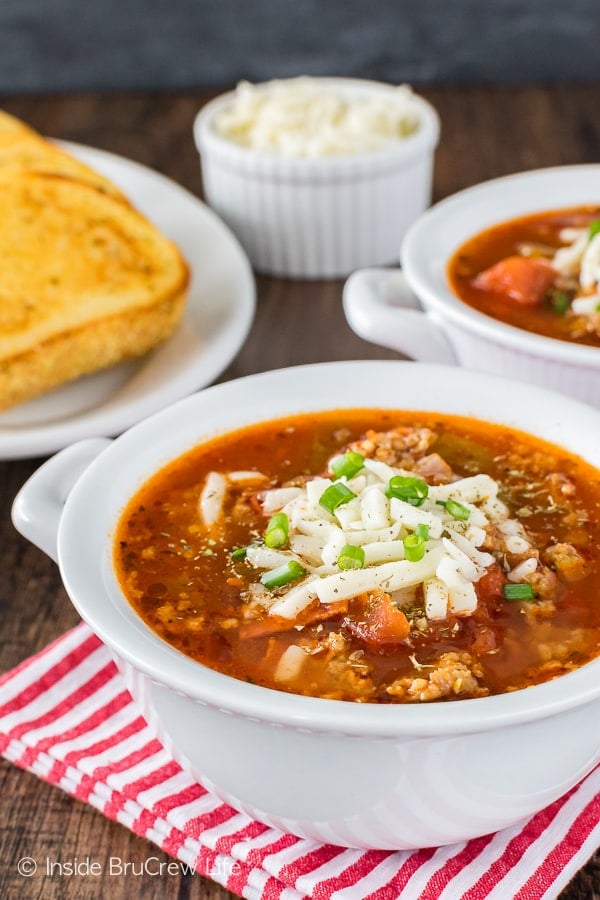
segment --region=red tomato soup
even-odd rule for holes
[[[241,680],[299,694],[367,703],[412,703],[480,697],[524,688],[569,672],[600,654],[600,473],[580,459],[523,433],[470,419],[427,413],[354,410],[301,415],[252,426],[207,441],[159,471],[131,500],[118,523],[114,553],[116,571],[126,597],[149,627],[175,648],[203,664]]]
[[[510,325],[546,336],[592,346],[600,346],[600,208],[591,206],[532,214],[496,225],[479,233],[463,244],[451,259],[448,268],[448,276],[451,287],[461,300],[480,311]]]

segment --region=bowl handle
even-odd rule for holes
[[[64,505],[71,490],[82,473],[89,465],[112,441],[107,438],[91,438],[76,443],[59,452],[45,463],[28,479],[15,498],[12,509],[12,520],[15,527],[19,532],[56,562],[58,561],[57,542],[59,523]]]
[[[452,347],[433,315],[423,310],[399,269],[373,269],[356,270],[347,280],[343,292],[343,304],[346,317],[352,329],[362,338],[400,352],[409,357],[422,361],[457,365],[457,360]]]

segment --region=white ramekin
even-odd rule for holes
[[[439,138],[439,118],[431,105],[418,95],[414,98],[420,121],[418,131],[384,150],[355,155],[304,159],[291,158],[251,150],[220,137],[211,126],[214,115],[233,101],[233,91],[208,103],[197,115],[194,125],[195,142],[200,153],[204,191],[208,203],[238,236],[256,270],[267,274],[308,279],[346,276],[357,267],[390,264],[397,256],[397,248],[408,227],[430,204],[434,150]],[[322,78],[323,85],[348,96],[393,95],[395,88],[387,84],[346,78]]]
[[[130,688],[167,746],[186,769],[231,805],[266,823],[311,839],[355,847],[415,848],[461,841],[512,825],[549,804],[587,774],[600,759],[600,659],[545,684],[498,696],[416,706],[360,704],[298,696],[239,681],[200,665],[162,641],[137,616],[119,589],[112,563],[112,543],[118,518],[129,498],[157,469],[207,437],[250,423],[302,411],[351,407],[432,410],[474,416],[523,429],[563,446],[600,467],[600,413],[561,395],[493,376],[474,377],[463,369],[401,362],[366,361],[291,368],[226,383],[195,394],[129,430],[113,442],[106,439],[83,441],[53,457],[29,480],[15,501],[13,516],[17,529],[58,561],[66,588],[81,616],[114,654]]]
[[[344,287],[344,309],[350,326],[362,337],[422,361],[461,365],[472,369],[506,375],[549,387],[600,407],[600,348],[580,345],[535,334],[503,323],[483,314],[459,300],[450,288],[446,273],[448,261],[464,241],[491,225],[528,213],[574,206],[600,204],[600,165],[580,165],[535,170],[501,178],[467,189],[439,203],[422,215],[408,231],[400,249],[402,270],[369,270],[354,272]]]

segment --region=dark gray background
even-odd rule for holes
[[[228,86],[241,78],[254,80],[305,73],[350,75],[417,84],[444,83],[469,84],[574,81],[597,81],[600,77],[600,0],[353,0],[95,0],[0,0],[0,89],[3,93],[122,88],[160,89]]]

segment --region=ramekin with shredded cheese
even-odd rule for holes
[[[430,203],[434,151],[439,138],[439,118],[430,104],[408,88],[356,79],[336,78],[301,78],[276,81],[254,86],[245,84],[207,104],[197,115],[193,130],[200,157],[206,199],[240,239],[256,269],[271,274],[301,278],[342,277],[359,267],[392,263],[397,260],[400,242],[408,228]]]

